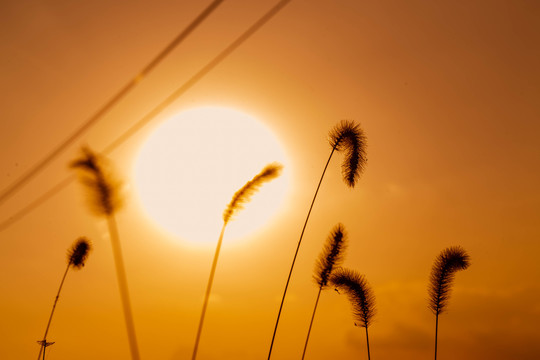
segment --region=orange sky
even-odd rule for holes
[[[278,331],[273,359],[299,359],[317,290],[311,278],[312,266],[330,229],[339,221],[347,227],[351,240],[344,265],[367,275],[377,299],[378,314],[370,330],[371,358],[415,360],[433,356],[434,317],[427,308],[427,281],[434,257],[446,246],[461,245],[471,254],[472,267],[458,274],[447,314],[440,316],[439,359],[536,359],[540,357],[539,247],[540,181],[540,105],[540,4],[534,1],[319,1],[295,0],[219,66],[135,136],[109,156],[120,176],[129,184],[135,154],[148,132],[173,113],[200,105],[217,105],[239,109],[259,118],[278,135],[290,159],[293,184],[287,204],[265,230],[236,245],[224,241],[199,351],[199,359],[265,359],[279,302],[302,223],[329,150],[326,134],[341,118],[356,119],[368,135],[368,167],[354,191],[342,184],[338,156],[333,159],[308,225]],[[134,75],[210,2],[146,1],[41,2],[30,0],[1,2],[0,9],[1,54],[0,189],[4,189],[76,129]],[[56,342],[47,356],[51,359],[129,359],[129,355],[110,245],[104,237],[105,225],[88,214],[78,184],[72,183],[50,200],[0,234],[0,359],[34,358],[65,263],[65,251],[78,236],[86,235],[96,246],[84,270],[69,273],[48,338]],[[128,193],[127,206],[118,216],[138,338],[142,358],[172,360],[190,358],[214,246],[195,248],[156,229],[137,205],[133,193]],[[16,195],[0,207],[2,221],[68,175],[67,162],[76,156],[83,142],[100,151],[204,65],[274,4],[270,1],[227,0],[209,19],[111,112]],[[322,294],[306,359],[366,359],[364,330],[354,327],[347,300],[330,289]]]

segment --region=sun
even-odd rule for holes
[[[281,176],[263,186],[241,212],[227,226],[227,240],[243,238],[264,226],[283,204],[289,184],[288,162],[281,145],[274,134],[263,123],[248,115],[235,110],[219,107],[203,107],[185,111],[164,122],[149,136],[140,149],[134,164],[134,187],[143,209],[158,226],[182,240],[199,244],[216,241],[223,223],[222,214],[235,192],[258,173],[269,163],[278,162],[285,166]]]

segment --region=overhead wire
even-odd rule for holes
[[[99,120],[107,113],[133,89],[153,70],[183,41],[225,0],[214,0],[185,28],[161,51],[135,76],[116,93],[100,108],[89,118],[73,133],[65,139],[45,157],[37,163],[28,171],[3,190],[0,196],[0,205],[16,193],[27,183],[39,173],[54,159],[76,140],[93,126]]]
[[[108,154],[122,144],[147,124],[151,120],[161,112],[174,101],[182,95],[218,65],[278,13],[293,0],[281,0],[268,11],[221,52],[204,66],[200,70],[138,121],[118,137],[101,152],[104,154]],[[28,205],[7,219],[0,223],[0,232],[4,230],[30,213],[36,208],[48,200],[74,180],[74,176],[69,176],[64,179]]]

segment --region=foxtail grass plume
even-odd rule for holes
[[[346,246],[347,235],[343,224],[338,223],[332,230],[327,239],[322,251],[319,256],[315,264],[314,277],[315,282],[319,285],[320,288],[325,289],[328,285],[329,279],[334,269],[338,267],[342,263]]]
[[[268,165],[258,174],[251,180],[246,183],[242,188],[235,193],[227,207],[223,213],[223,222],[228,223],[231,219],[239,210],[243,209],[244,205],[250,201],[252,195],[256,193],[263,184],[276,178],[280,175],[283,167],[280,163],[273,163]]]
[[[320,296],[322,290],[328,287],[329,280],[334,270],[342,263],[346,246],[347,235],[344,226],[339,222],[332,230],[326,241],[325,245],[316,262],[313,278],[319,287],[318,293],[311,319],[302,355],[302,359],[304,359],[306,352],[313,323]]]
[[[470,265],[470,257],[462,247],[455,246],[444,249],[435,260],[432,269],[430,277],[430,285],[428,291],[430,298],[429,303],[429,307],[436,317],[435,332],[435,360],[437,357],[438,316],[445,310],[449,300],[452,285],[456,272],[467,269]]]
[[[88,191],[90,208],[98,215],[102,215],[109,216],[116,212],[122,205],[122,199],[119,193],[120,182],[114,178],[110,171],[106,171],[107,164],[103,158],[92,151],[88,147],[83,147],[81,157],[70,164],[71,168],[79,170],[81,183],[86,186]]]
[[[80,269],[84,266],[92,247],[91,243],[88,239],[81,237],[75,241],[67,253],[67,266],[65,270],[56,296],[53,305],[43,338],[44,339],[37,342],[41,345],[37,360],[40,360],[42,353],[44,360],[46,348],[55,342],[47,342],[47,336],[52,320],[53,316],[61,291],[68,272],[72,266],[75,270]]]
[[[351,188],[355,186],[365,168],[367,161],[366,151],[367,141],[365,134],[359,125],[349,120],[343,120],[332,128],[328,136],[328,140],[332,148],[324,168],[310,205],[297,245],[289,272],[282,297],[275,324],[268,354],[268,360],[270,360],[283,306],[294,267],[306,227],[325,174],[333,155],[336,151],[345,153],[345,158],[342,164],[342,173],[344,182]]]
[[[340,268],[332,275],[331,280],[332,285],[339,291],[343,292],[348,296],[352,306],[354,317],[356,321],[355,325],[367,328],[371,323],[371,321],[376,312],[375,307],[375,297],[364,275],[362,275],[353,270],[342,268]]]
[[[343,179],[348,186],[354,187],[357,182],[367,163],[366,144],[366,138],[363,131],[359,125],[349,120],[343,120],[331,130],[329,134],[329,142],[333,149],[339,152],[343,151],[345,154],[345,158],[342,164],[342,171]]]
[[[82,147],[82,156],[71,163],[70,167],[79,171],[82,184],[85,185],[89,193],[90,203],[91,210],[97,215],[106,218],[115,262],[116,272],[126,327],[131,357],[134,360],[140,359],[129,295],[127,278],[115,216],[116,211],[119,210],[123,200],[119,193],[120,183],[113,176],[110,171],[105,170],[106,166],[105,159],[95,153],[87,147]]]
[[[86,261],[89,253],[92,247],[89,241],[85,238],[79,238],[68,251],[67,257],[68,259],[68,263],[72,266],[77,269],[84,267]]]
[[[375,305],[375,296],[364,275],[362,275],[353,270],[345,269],[338,269],[332,276],[330,280],[331,284],[339,291],[343,291],[348,297],[351,304],[356,326],[364,327],[366,332],[366,336],[368,359],[370,359],[370,354],[368,329],[376,312]]]
[[[447,306],[451,291],[451,287],[457,271],[467,269],[470,264],[470,258],[464,249],[458,246],[445,248],[436,259],[432,268],[430,279],[429,295],[430,297],[429,307],[435,315],[442,313]]]
[[[229,221],[233,220],[238,211],[243,209],[244,205],[248,203],[253,195],[258,191],[263,184],[272,180],[279,176],[283,167],[280,163],[272,163],[264,167],[260,173],[256,175],[235,193],[223,213],[223,226],[218,240],[214,257],[206,290],[195,342],[194,349],[192,355],[192,360],[196,359],[204,321],[206,311],[214,278],[225,229]]]

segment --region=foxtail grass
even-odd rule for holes
[[[71,168],[78,170],[82,184],[87,188],[89,204],[90,208],[95,215],[106,218],[115,262],[117,280],[121,298],[131,357],[134,360],[139,360],[140,358],[130,300],[126,273],[115,215],[124,202],[119,192],[120,182],[114,178],[110,170],[107,170],[107,164],[103,158],[89,149],[90,148],[83,148],[81,157],[77,159],[70,164]]]
[[[283,306],[295,263],[309,218],[326,171],[333,155],[336,151],[344,153],[344,160],[341,165],[343,180],[347,186],[353,188],[356,184],[365,168],[367,162],[366,149],[366,137],[359,125],[349,120],[343,120],[331,129],[329,133],[328,140],[331,147],[331,151],[324,168],[307,214],[298,242],[287,279],[278,312],[274,328],[271,342],[268,354],[268,360],[270,360],[277,331]]]
[[[67,266],[65,270],[58,290],[56,295],[48,321],[43,338],[44,339],[37,342],[40,344],[40,350],[38,356],[38,360],[40,360],[42,353],[43,355],[43,359],[45,359],[45,355],[46,347],[53,344],[53,342],[47,342],[47,337],[55,310],[59,299],[62,288],[69,270],[71,267],[75,270],[81,269],[84,265],[92,248],[90,241],[83,237],[79,237],[68,250],[67,255]]]
[[[365,327],[368,360],[370,359],[370,353],[368,329],[376,312],[375,303],[375,296],[364,275],[362,275],[353,270],[345,269],[339,269],[332,276],[330,280],[336,290],[344,292],[348,297],[352,307],[353,316],[355,321],[355,325],[361,327]]]
[[[319,288],[310,323],[302,355],[302,359],[304,359],[306,352],[313,323],[319,300],[322,290],[328,288],[329,280],[334,271],[343,261],[346,244],[347,235],[344,226],[339,222],[332,230],[326,241],[325,245],[316,262],[313,277]]]
[[[217,244],[206,289],[194,347],[192,355],[192,360],[196,359],[203,327],[206,311],[210,296],[219,255],[226,226],[244,206],[249,202],[251,198],[260,188],[263,184],[272,180],[279,176],[283,166],[277,163],[273,163],[266,166],[260,173],[255,176],[233,195],[231,200],[222,214],[223,224]]]
[[[444,249],[435,260],[432,269],[430,277],[430,283],[428,291],[429,295],[429,307],[435,316],[435,360],[437,359],[438,324],[439,314],[446,310],[450,296],[452,285],[457,271],[464,270],[470,266],[470,257],[462,247],[455,246]]]

